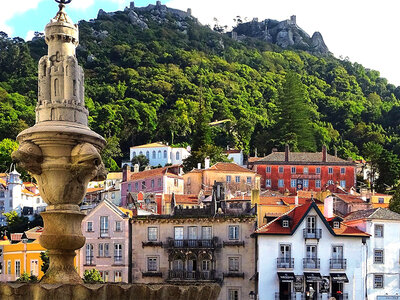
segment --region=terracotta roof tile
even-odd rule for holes
[[[223,171],[228,172],[244,172],[251,173],[255,174],[256,173],[246,168],[240,166],[234,163],[219,162],[215,164],[208,169],[207,170]]]
[[[198,205],[199,203],[198,195],[194,194],[175,194],[175,198],[176,204],[185,204]],[[172,195],[173,194],[164,194],[164,199],[165,203],[171,203]]]
[[[334,193],[333,195],[337,198],[338,198],[345,202],[346,203],[368,203],[362,199],[358,196],[347,194],[340,194]]]
[[[105,189],[101,187],[97,187],[99,188],[88,188],[86,192],[87,193],[91,193],[101,191]]]
[[[315,152],[317,153],[309,152],[289,152],[289,162],[299,162],[318,163],[322,163],[322,152]],[[256,161],[259,162],[285,162],[285,152],[274,152]],[[346,160],[327,154],[327,163],[331,162],[332,163],[354,164],[354,162]]]
[[[183,179],[183,177],[169,171],[169,169],[173,167],[177,167],[179,165],[172,165],[174,166],[170,166],[148,170],[131,174],[130,178],[130,182],[131,181],[148,178],[150,177],[168,175],[166,176],[173,177]]]

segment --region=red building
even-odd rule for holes
[[[262,176],[261,185],[262,188],[283,192],[287,191],[294,193],[299,190],[319,191],[329,189],[335,192],[337,185],[346,190],[356,186],[356,164],[351,160],[344,160],[335,156],[328,154],[325,146],[323,146],[322,152],[313,153],[305,152],[290,152],[287,145],[284,152],[278,152],[274,150],[271,154],[263,158],[250,158],[248,163],[250,167]]]

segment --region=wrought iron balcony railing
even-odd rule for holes
[[[345,270],[347,266],[347,260],[345,259],[330,259],[330,269],[332,269]]]
[[[322,235],[322,229],[310,228],[307,228],[303,229],[303,235],[305,239],[320,239]]]
[[[169,270],[168,277],[168,279],[173,280],[215,280],[215,270],[209,271],[196,271],[176,270]]]
[[[215,249],[217,246],[217,241],[218,241],[217,237],[212,238],[214,239],[174,239],[170,238],[167,240],[167,244],[169,248],[200,248]]]
[[[294,258],[286,257],[281,257],[277,258],[277,268],[285,269],[289,269],[294,268]]]
[[[318,258],[303,258],[303,268],[306,269],[319,269],[320,267],[320,259]]]

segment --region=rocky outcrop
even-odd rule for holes
[[[129,10],[128,15],[130,21],[132,25],[137,25],[141,28],[144,29],[148,29],[148,25],[142,20],[141,20],[136,12],[132,10]]]
[[[251,37],[260,39],[277,45],[283,48],[288,48],[304,50],[314,54],[319,54],[323,55],[330,54],[329,50],[324,41],[322,36],[319,32],[315,32],[311,38],[303,29],[301,29],[296,23],[296,17],[292,16],[289,20],[279,21],[268,19],[259,22],[258,19],[254,19],[250,22],[242,23],[233,29],[232,36],[239,40],[243,40],[247,37]]]

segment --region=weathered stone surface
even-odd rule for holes
[[[2,283],[0,286],[0,299],[5,300],[106,300],[114,299],[123,300],[217,300],[221,287],[217,284],[186,285],[182,284],[177,285],[169,284],[94,284],[62,284],[55,285],[47,284],[32,284]]]

